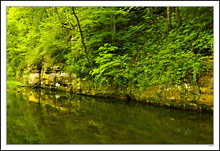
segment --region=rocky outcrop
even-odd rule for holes
[[[70,86],[71,84],[72,79],[75,79],[76,77],[76,75],[74,74],[70,74],[65,72],[64,73],[62,68],[63,68],[62,64],[51,66],[49,64],[45,63],[40,72],[35,68],[29,68],[30,70],[30,74],[28,75],[23,75],[23,79],[26,79],[28,76],[28,80],[25,81],[30,85],[36,84],[40,82],[42,86],[54,86],[57,84],[61,86]]]
[[[201,87],[194,84],[184,83],[180,85],[153,85],[148,87],[144,90],[140,92],[140,89],[136,89],[135,92],[130,94],[129,96],[133,99],[139,101],[156,104],[159,104],[163,106],[167,106],[176,107],[184,109],[203,110],[212,110],[213,108],[213,93],[212,82],[209,82],[209,84]],[[209,77],[210,80],[213,77]],[[205,90],[205,93],[202,91]]]
[[[24,75],[22,79],[26,79],[27,83],[31,85],[41,82],[41,86],[69,91],[79,94],[94,96],[105,97],[109,97],[121,99],[130,99],[143,102],[162,105],[163,106],[175,107],[184,109],[203,110],[213,110],[213,72],[211,71],[208,73],[199,77],[197,85],[192,82],[185,82],[179,85],[164,85],[166,84],[158,85],[152,85],[141,91],[138,87],[133,90],[129,87],[128,88],[124,88],[108,86],[104,86],[100,88],[94,88],[92,82],[82,79],[77,78],[75,74],[72,74],[64,72],[62,64],[52,66],[45,63],[39,75],[39,71],[34,68],[31,71],[29,75]]]
[[[39,77],[39,73],[30,73],[28,81],[28,84],[35,84],[39,82],[40,82]]]
[[[203,76],[198,80],[198,84],[200,89],[200,94],[201,92],[199,99],[197,101],[198,104],[203,104],[209,106],[213,109],[213,100],[214,102],[213,97],[213,72],[209,72],[209,73]]]

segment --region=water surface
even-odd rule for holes
[[[22,88],[18,90],[7,90],[7,144],[213,144],[213,117],[212,113],[203,113],[192,111],[188,111],[166,108],[144,104],[128,101],[124,101],[113,99],[99,98],[74,95],[63,92],[40,89],[34,89]]]

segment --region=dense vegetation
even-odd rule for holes
[[[92,81],[95,87],[106,85],[125,87],[131,86],[133,88],[137,87],[144,88],[149,85],[165,83],[170,84],[174,83],[179,84],[185,79],[191,79],[191,81],[196,83],[198,76],[212,68],[207,61],[212,60],[213,52],[213,7],[7,7],[7,74],[8,78],[12,78],[16,76],[20,76],[27,70],[29,65],[34,65],[41,69],[43,61],[52,64],[63,63],[66,71],[77,74],[81,78]]]

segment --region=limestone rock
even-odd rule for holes
[[[31,84],[35,84],[39,82],[39,73],[31,73],[29,76],[29,82],[27,83]]]

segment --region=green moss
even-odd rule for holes
[[[22,85],[23,83],[16,81],[7,81],[7,89],[13,90],[11,89],[17,89],[18,84],[19,85]]]

